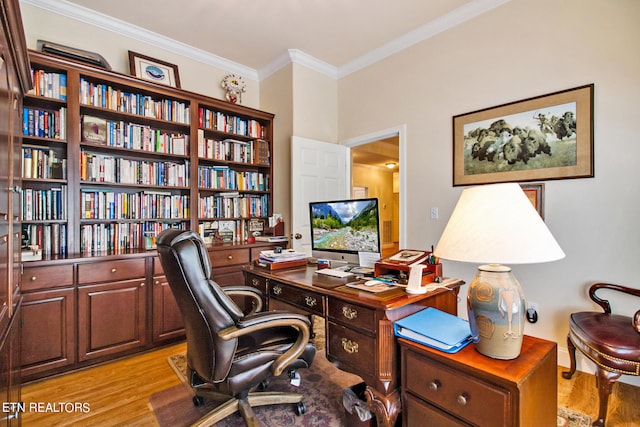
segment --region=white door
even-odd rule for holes
[[[311,245],[309,201],[323,201],[349,199],[350,175],[349,148],[342,145],[293,136],[292,141],[292,156],[291,175],[292,186],[291,205],[292,219],[293,249],[306,253],[311,257]]]

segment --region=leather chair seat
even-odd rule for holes
[[[640,335],[631,328],[632,321],[631,317],[622,315],[593,312],[577,312],[570,315],[570,337],[575,345],[588,357],[598,365],[610,370],[629,375],[640,375]]]

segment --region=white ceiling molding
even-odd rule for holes
[[[298,49],[289,49],[265,67],[258,71],[254,69],[144,29],[137,26],[71,3],[65,0],[20,0],[22,3],[41,8],[60,15],[119,34],[129,37],[223,70],[241,75],[247,78],[258,81],[269,76],[290,63],[301,64],[332,78],[339,79],[346,76],[462,23],[512,0],[475,0],[388,43],[339,67],[334,66],[309,55]]]
[[[113,32],[163,49],[220,69],[254,80],[258,80],[258,74],[256,70],[186,44],[177,41],[134,25],[80,6],[70,3],[65,0],[20,0],[20,2],[46,10],[50,12]]]
[[[337,78],[339,79],[412,46],[484,13],[501,5],[507,3],[512,0],[477,0],[466,4],[408,33],[393,40],[354,60],[347,63],[339,68]]]

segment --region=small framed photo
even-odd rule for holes
[[[129,56],[130,74],[141,79],[156,83],[162,84],[176,88],[180,88],[180,83],[178,71],[178,66],[156,59],[131,51],[129,51]]]
[[[544,220],[544,183],[533,183],[529,184],[520,184],[525,194],[532,204],[536,209],[543,220]]]

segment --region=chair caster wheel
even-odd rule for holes
[[[194,406],[198,407],[203,405],[204,403],[204,398],[201,396],[194,396],[192,400],[194,405]]]
[[[296,415],[300,416],[301,415],[305,414],[307,411],[307,409],[304,403],[303,402],[299,402],[296,404],[295,411]]]

